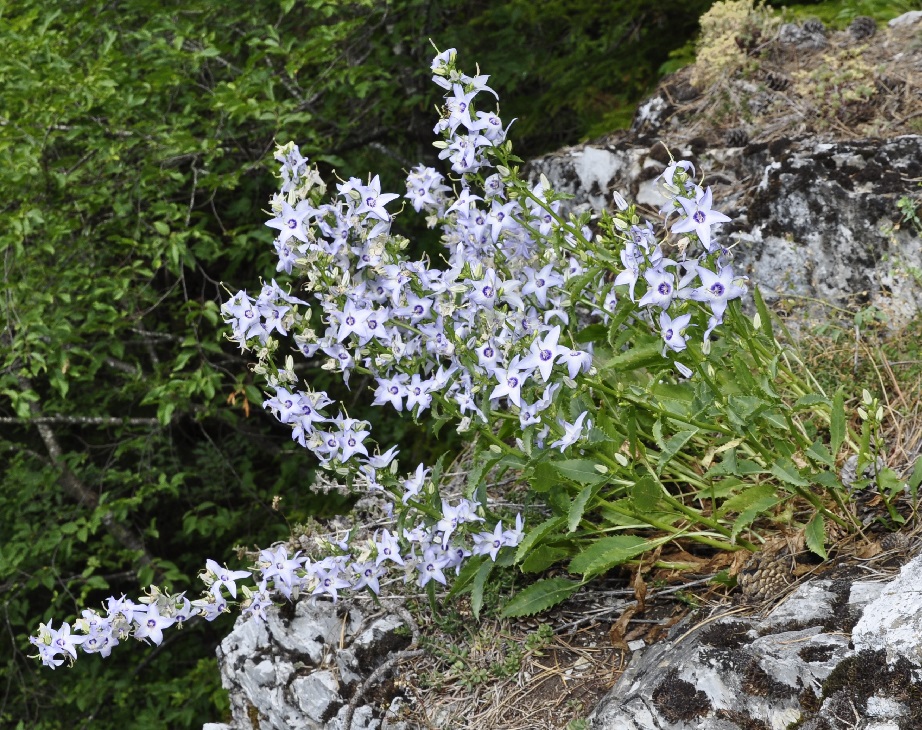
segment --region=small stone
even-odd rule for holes
[[[868,16],[857,16],[848,27],[848,31],[857,42],[872,37],[876,32],[876,23],[874,19]]]

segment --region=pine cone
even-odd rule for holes
[[[796,552],[802,549],[802,535],[791,538],[779,537],[766,541],[762,548],[751,557],[737,576],[737,582],[745,601],[756,602],[777,596],[797,579],[793,574],[794,560],[792,549]]]
[[[871,37],[876,33],[876,23],[874,19],[868,16],[856,16],[847,30],[857,42]]]
[[[881,549],[884,551],[896,550],[900,552],[905,552],[908,548],[910,544],[910,539],[905,533],[899,532],[886,534],[880,541]]]
[[[745,129],[737,127],[727,131],[725,135],[725,143],[727,147],[745,147],[749,140],[749,136]]]
[[[791,83],[788,77],[778,72],[768,72],[765,78],[767,86],[774,91],[784,91]]]
[[[802,26],[803,30],[808,33],[814,35],[821,35],[825,36],[826,32],[825,25],[818,19],[813,18],[804,22]]]

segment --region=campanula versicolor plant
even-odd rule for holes
[[[756,292],[757,315],[750,320],[739,306],[748,289],[717,226],[726,221],[690,161],[674,161],[658,177],[664,203],[655,224],[616,192],[614,214],[563,218],[559,196],[543,176],[534,184],[522,178],[486,75],[462,73],[453,48],[434,57],[433,80],[446,91],[435,143],[446,171],[419,166],[409,171],[404,194],[383,192],[379,176],[343,180],[331,191],[293,143],[278,148],[281,188],[270,202],[277,271],[255,296],[239,290],[221,308],[234,341],[254,358],[269,395],[264,405],[329,472],[355,492],[378,499],[390,524],[327,542],[324,556],[293,554],[283,545],[264,549],[250,570],[230,570],[210,558],[201,576],[209,590],[196,601],[152,589],[138,602],[111,597],[103,613],[88,609],[73,625],[42,625],[33,643],[51,668],[76,658],[77,650],[105,655],[129,636],[159,644],[164,630],[198,615],[212,621],[238,599],[244,615],[260,620],[274,600],[368,590],[377,595],[395,581],[412,582],[435,598],[435,584],[471,592],[476,613],[482,604],[484,582],[499,560],[536,574],[559,562],[580,579],[559,577],[536,582],[507,604],[506,615],[532,614],[564,599],[592,577],[672,540],[725,550],[752,549],[752,523],[795,504],[808,510],[808,545],[823,555],[826,519],[848,529],[850,522],[830,508],[843,501],[834,468],[837,451],[848,442],[841,393],[829,400],[775,340],[768,313]],[[441,464],[398,468],[397,447],[376,443],[369,425],[297,376],[294,358],[315,360],[353,386],[355,373],[371,380],[370,402],[395,414],[452,423],[476,445],[466,493],[455,497],[441,493]],[[531,487],[533,517],[495,514],[485,476],[493,468],[516,471]],[[407,256],[408,241],[391,230],[396,216],[411,208],[441,233],[444,252],[434,259]]]

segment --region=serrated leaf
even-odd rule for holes
[[[554,467],[560,475],[580,484],[597,484],[605,481],[607,477],[599,473],[596,469],[597,462],[587,459],[569,459],[552,463]]]
[[[817,394],[806,394],[795,401],[793,408],[794,411],[804,410],[812,406],[820,404],[831,406],[831,402],[827,397]]]
[[[789,459],[783,458],[779,458],[768,471],[782,481],[789,484],[800,487],[805,487],[809,486],[809,482],[800,474],[796,466]]]
[[[698,433],[699,429],[693,429],[680,431],[668,439],[663,448],[657,466],[657,474],[661,474],[665,466],[673,457],[677,455],[688,442],[693,437]]]
[[[808,548],[814,553],[825,560],[828,556],[825,546],[825,523],[822,514],[817,513],[808,524],[805,529],[805,541]]]
[[[760,495],[749,503],[745,508],[741,510],[731,529],[731,540],[735,540],[739,533],[746,528],[760,516],[782,501],[773,492],[772,495]]]
[[[568,533],[574,532],[580,524],[587,504],[594,494],[599,485],[588,485],[583,488],[572,502],[569,509],[568,516],[567,528]]]
[[[573,594],[582,584],[582,583],[558,577],[538,581],[524,589],[508,604],[503,609],[502,616],[508,618],[530,616],[559,604]]]
[[[552,517],[534,528],[525,535],[516,552],[515,563],[521,563],[527,556],[529,551],[545,537],[550,534],[560,529],[564,523],[564,517]]]
[[[806,450],[806,454],[811,457],[814,461],[818,461],[823,464],[830,467],[834,467],[835,463],[834,459],[824,444],[817,440]]]
[[[642,553],[654,546],[654,544],[640,537],[631,535],[617,535],[599,539],[570,561],[569,572],[580,574],[587,578],[601,573]]]

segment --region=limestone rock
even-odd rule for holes
[[[295,603],[270,609],[266,622],[238,620],[233,632],[220,644],[218,655],[223,686],[230,691],[232,720],[229,724],[209,723],[202,730],[283,730],[340,730],[349,700],[362,682],[396,650],[403,648],[410,639],[399,634],[404,622],[395,615],[365,616],[355,606],[349,609],[307,597]],[[360,704],[353,717],[352,730],[383,730],[400,727],[382,723],[370,706]]]
[[[922,177],[922,135],[908,135],[887,140],[862,140],[821,143],[809,138],[800,140],[784,138],[739,148],[715,148],[696,153],[691,147],[672,149],[673,156],[692,160],[714,190],[715,207],[730,216],[734,222],[714,228],[720,242],[733,250],[735,271],[749,276],[768,298],[808,318],[825,317],[826,311],[815,299],[841,307],[874,306],[884,312],[894,327],[906,322],[922,308],[922,289],[911,272],[922,269],[922,246],[914,231],[892,229],[899,218],[896,205],[901,196],[915,193],[911,180]],[[571,213],[610,207],[613,190],[657,210],[664,203],[653,180],[665,169],[668,157],[662,144],[642,145],[625,138],[561,150],[529,164],[528,175],[545,174],[556,189],[574,196],[563,207]]]
[[[922,579],[922,556],[905,565],[899,577],[884,585],[854,578],[861,573],[833,572],[830,577],[805,583],[765,618],[730,616],[707,622],[703,615],[693,615],[675,627],[667,639],[636,653],[616,685],[588,718],[591,730],[784,730],[796,722],[799,730],[836,730],[847,727],[907,730],[922,727],[922,595],[915,589]],[[841,725],[840,717],[858,724]]]

